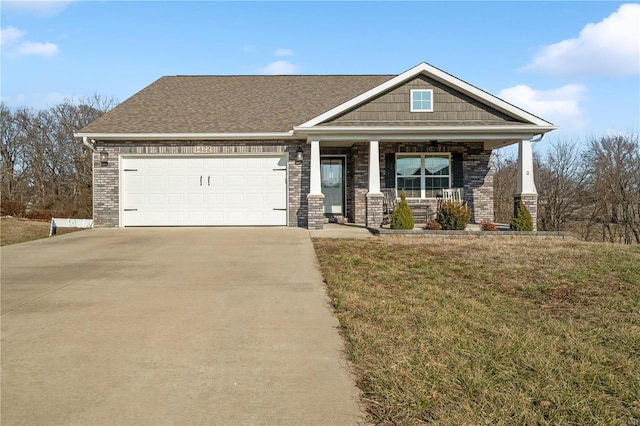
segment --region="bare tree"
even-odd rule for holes
[[[610,136],[590,140],[587,162],[590,166],[589,185],[593,195],[594,212],[591,222],[600,226],[603,241],[620,242],[627,244],[640,243],[640,146],[637,133],[628,135]]]
[[[577,214],[585,207],[586,180],[588,172],[584,162],[584,156],[577,140],[559,140],[551,143],[541,160],[535,175],[536,177],[539,195],[538,220],[540,230],[555,231],[565,231],[570,229],[570,225],[578,220]]]
[[[74,133],[113,107],[116,101],[96,96],[88,99],[68,99],[57,105],[46,110],[36,111],[21,109],[12,113],[6,106],[2,104],[2,194],[3,206],[18,201],[26,203],[31,212],[40,211],[45,215],[57,215],[91,217],[91,169],[91,153],[81,141],[73,137]]]
[[[513,198],[517,183],[517,166],[515,158],[509,155],[503,150],[495,150],[493,163],[494,169],[494,215],[496,223],[509,223],[513,217],[514,203]]]

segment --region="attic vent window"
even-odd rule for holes
[[[411,90],[411,112],[433,112],[433,90],[429,89],[430,90]]]

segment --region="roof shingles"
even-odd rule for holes
[[[148,86],[81,130],[81,133],[135,134],[142,133],[257,133],[288,132],[298,125],[321,114],[394,77],[390,75],[354,75],[308,76],[287,75],[283,76],[164,76]]]

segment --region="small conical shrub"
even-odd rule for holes
[[[437,221],[441,225],[443,230],[464,230],[471,219],[472,209],[465,204],[449,200],[441,202],[437,215]]]
[[[515,215],[510,224],[510,229],[514,231],[533,231],[533,224],[532,217],[530,213],[524,203],[519,202],[516,211]]]
[[[414,226],[414,219],[413,214],[409,206],[406,201],[406,195],[404,189],[401,192],[401,199],[399,203],[397,208],[393,211],[390,225],[391,229],[413,230]]]

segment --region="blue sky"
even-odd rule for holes
[[[424,61],[561,126],[550,138],[582,138],[616,132],[638,131],[640,124],[640,3],[618,2],[255,2],[57,1],[1,2],[2,52],[1,100],[12,107],[46,108],[68,97],[89,97],[95,94],[123,101],[161,76],[181,74],[398,74]]]

